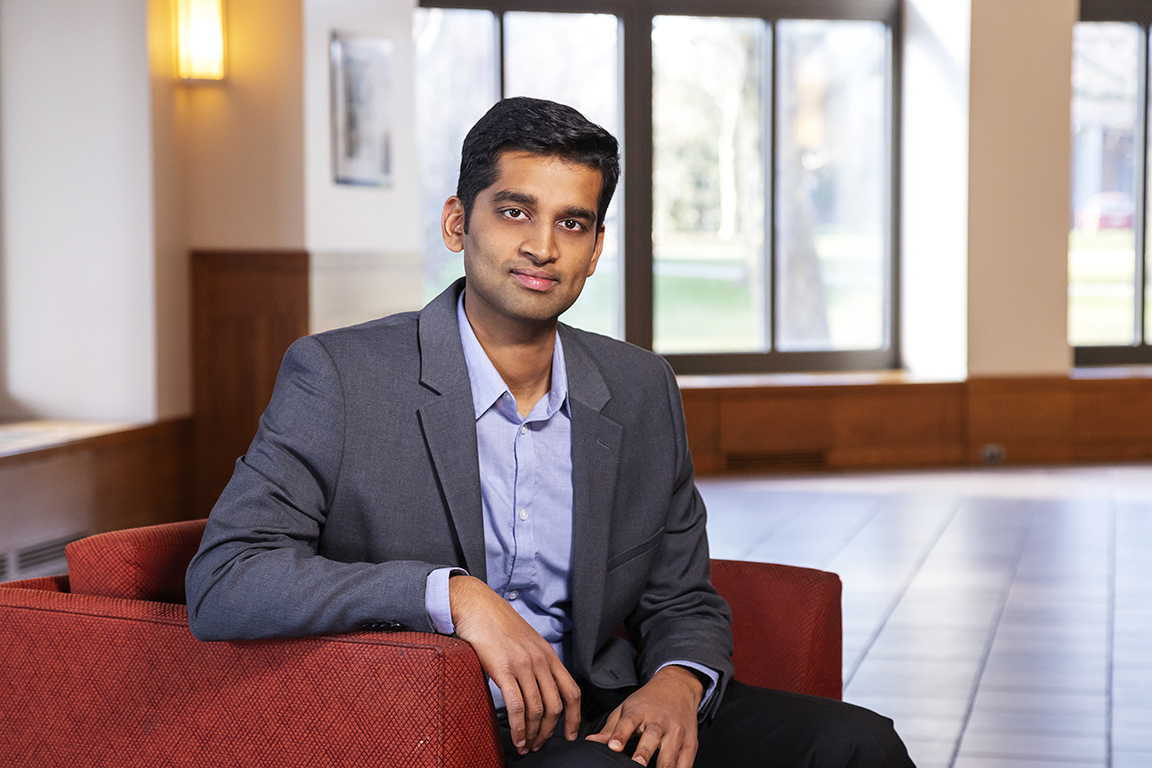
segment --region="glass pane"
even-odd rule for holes
[[[1152,221],[1152,194],[1148,194],[1145,202],[1144,215],[1145,250],[1144,261],[1145,276],[1144,299],[1143,340],[1145,344],[1152,344],[1152,238],[1148,237],[1149,227],[1148,223]],[[1149,69],[1145,76],[1152,76],[1152,37],[1146,37],[1146,44],[1149,48],[1147,61]],[[1145,179],[1152,179],[1152,152],[1146,159]],[[1152,120],[1146,120],[1148,137],[1152,139]],[[1146,101],[1144,106],[1147,115],[1152,116],[1152,111]],[[1152,148],[1152,140],[1145,145]]]
[[[1134,24],[1111,23],[1079,23],[1074,27],[1071,119],[1072,149],[1069,255],[1069,341],[1074,346],[1132,344],[1135,336],[1134,297],[1135,269],[1134,198],[1134,132],[1136,120],[1139,28]]]
[[[509,12],[504,17],[505,73],[505,95],[544,98],[570,105],[621,140],[618,20],[613,15]],[[587,282],[580,298],[563,318],[565,322],[584,329],[622,338],[620,264],[621,220],[619,213],[623,184],[622,179],[607,215],[605,245],[595,274]]]
[[[764,223],[765,193],[762,124],[762,76],[767,25],[758,19],[655,17],[653,27],[653,165],[654,348],[661,353],[758,351],[767,349],[764,292]]]
[[[462,256],[445,249],[440,233],[440,219],[444,201],[456,192],[462,142],[469,129],[498,99],[495,20],[493,13],[485,11],[416,8],[414,16],[415,88],[419,94],[436,94],[435,98],[416,98],[417,147],[421,190],[420,219],[424,257],[425,295],[429,300],[464,272]]]
[[[777,138],[776,169],[777,347],[782,350],[857,350],[882,348],[886,342],[884,327],[887,294],[886,221],[888,211],[886,116],[886,69],[888,37],[884,23],[861,21],[788,21],[777,23]]]

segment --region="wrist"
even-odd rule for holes
[[[706,675],[691,668],[675,664],[668,664],[660,669],[655,676],[664,675],[675,680],[680,684],[686,686],[691,693],[696,706],[700,704],[710,681]]]

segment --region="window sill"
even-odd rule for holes
[[[1152,377],[1152,365],[1120,365],[1118,366],[1097,366],[1073,368],[1069,374],[1070,379],[1087,380],[1144,379]]]
[[[54,448],[91,438],[132,429],[139,425],[117,422],[102,422],[47,420],[28,421],[0,424],[0,457],[7,457]]]
[[[867,371],[812,373],[736,374],[714,375],[677,375],[678,384],[682,390],[771,388],[794,387],[860,386],[879,385],[961,383],[963,379],[955,378],[918,376],[903,370],[884,370],[880,371]],[[1152,369],[1148,375],[1152,376]]]

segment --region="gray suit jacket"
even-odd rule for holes
[[[199,551],[189,567],[186,584],[191,631],[202,640],[223,640],[339,633],[368,627],[434,631],[425,610],[425,578],[435,567],[458,566],[485,579],[485,549],[473,401],[456,320],[460,280],[423,309],[301,339],[289,348],[258,432],[213,511]],[[660,357],[630,345],[560,325],[569,379],[573,470],[572,675],[603,689],[639,684],[669,660],[692,660],[722,672],[722,685],[732,675],[729,609],[710,585],[704,506],[695,488],[679,393],[671,370]],[[632,645],[613,634],[623,621]]]

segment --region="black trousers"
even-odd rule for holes
[[[839,701],[754,687],[731,681],[713,719],[699,726],[698,737],[699,747],[693,768],[915,768],[903,743],[894,730],[892,721],[864,708]],[[621,753],[613,752],[603,745],[583,740],[586,735],[600,731],[612,710],[633,690],[591,692],[585,688],[580,735],[574,743],[565,740],[560,729],[540,751],[521,757],[514,750],[506,718],[499,718],[506,762],[519,768],[602,768],[638,766],[629,758],[636,739]]]

